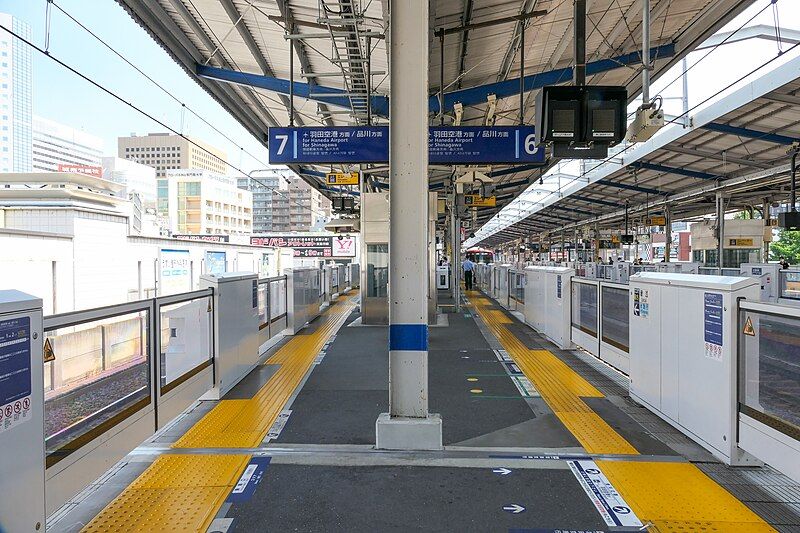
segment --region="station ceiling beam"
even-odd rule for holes
[[[268,74],[262,75],[237,71],[197,64],[194,70],[198,76],[219,81],[260,88],[285,96],[289,94],[290,82]],[[499,99],[519,95],[520,78],[507,80],[449,92],[444,95],[444,102],[445,111],[451,111],[454,104],[459,103],[466,106],[485,103],[489,94],[493,94]],[[294,96],[349,109],[351,107],[346,92],[340,89],[316,85],[312,88],[307,82],[294,82]],[[524,81],[524,90],[528,92],[550,85],[569,82],[572,78],[573,68],[568,67],[525,76]],[[641,63],[640,51],[587,63],[587,76]],[[381,95],[373,95],[371,99],[375,115],[388,118],[388,97]],[[674,56],[675,52],[675,45],[671,43],[650,49],[653,60]],[[438,94],[429,97],[429,111],[435,114],[439,112]]]
[[[711,122],[701,127],[704,129],[721,133],[754,139],[784,145],[790,145],[796,142],[800,142],[800,138],[788,136],[770,132],[765,132],[744,127],[732,126],[734,125],[715,122]]]
[[[242,15],[234,4],[232,0],[219,0],[232,23],[235,27],[256,62],[263,72],[264,76],[275,76],[271,67],[267,62],[260,50],[255,40],[249,30],[246,26]],[[280,99],[288,111],[291,106],[287,95],[280,95]],[[299,125],[303,125],[300,117],[296,117]]]
[[[563,211],[567,211],[575,213],[582,215],[590,216],[594,216],[598,213],[582,210],[577,208],[559,205],[560,204],[556,204],[551,206],[552,209]]]
[[[721,176],[716,175],[705,172],[684,168],[671,167],[666,165],[643,161],[637,161],[630,164],[629,167],[633,168],[646,170],[689,177],[699,179],[711,180],[720,179]]]
[[[299,39],[293,39],[290,41],[299,60],[302,72],[310,75],[313,71],[304,43]],[[288,28],[292,34],[296,25],[292,10],[288,4],[288,0],[276,0],[283,22],[288,23]],[[334,126],[333,121],[328,112],[327,104],[320,103],[319,108],[320,114],[324,117],[323,121],[326,126]],[[315,79],[311,78],[308,83],[312,87],[316,85]]]
[[[739,157],[732,156],[726,152],[720,153],[697,149],[684,146],[677,146],[668,145],[664,149],[670,152],[706,159],[710,159],[727,162],[743,166],[766,169],[771,167],[768,164]]]
[[[613,202],[605,200],[598,199],[592,198],[585,196],[576,194],[568,195],[568,198],[585,202],[608,206],[613,207],[619,207],[619,202]]]
[[[664,194],[663,192],[656,189],[649,188],[636,185],[619,182],[612,181],[608,179],[597,180],[598,184],[617,188],[625,190],[628,190],[647,194],[660,195]]]

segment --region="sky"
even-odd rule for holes
[[[56,0],[57,4],[163,86],[225,135],[221,135],[189,112],[182,112],[181,105],[120,59],[56,8],[51,8],[49,50],[51,54],[141,108],[179,132],[196,137],[225,151],[230,164],[247,172],[268,167],[266,148],[250,134],[175,63],[145,31],[113,0]],[[118,101],[34,50],[33,55],[33,114],[53,120],[104,139],[104,155],[116,155],[118,136],[166,131],[163,127]],[[44,48],[46,31],[46,0],[0,0],[0,12],[9,13],[30,25],[34,43]],[[231,174],[239,174],[231,168]]]

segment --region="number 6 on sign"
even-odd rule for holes
[[[524,149],[527,154],[535,154],[537,149],[535,142],[535,134],[530,134],[525,138],[524,145]]]

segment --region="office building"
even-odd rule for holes
[[[32,55],[31,48],[0,29],[0,172],[30,172],[32,168],[31,148],[32,138]],[[27,39],[31,38],[30,25],[8,14],[0,13],[0,24],[11,29],[16,33]]]
[[[287,202],[289,218],[287,227],[282,231],[320,231],[324,229],[324,225],[331,217],[331,203],[329,199],[298,176],[290,176],[288,187],[289,198]]]
[[[325,196],[287,169],[270,169],[269,172],[257,173],[253,178],[243,177],[238,178],[238,187],[253,192],[254,233],[278,233],[312,231],[320,231],[324,229],[324,225],[331,217],[331,203]]]
[[[102,178],[125,186],[128,197],[134,194],[138,194],[144,208],[155,208],[157,191],[156,172],[154,168],[133,161],[112,156],[102,158]]]
[[[101,174],[101,163],[104,146],[103,140],[95,136],[54,121],[40,117],[33,117],[32,151],[32,162],[33,170],[39,172],[78,171],[90,167],[95,170],[92,174]]]
[[[251,234],[253,226],[252,211],[252,193],[237,187],[234,179],[205,170],[193,170],[171,169],[166,171],[168,214],[172,232],[178,234],[216,234],[239,235]]]
[[[164,133],[151,133],[144,136],[133,135],[118,138],[118,157],[128,159],[155,168],[157,183],[157,208],[159,213],[163,215],[167,213],[168,207],[168,190],[166,177],[168,171],[180,169],[193,169],[206,170],[221,175],[226,175],[228,170],[225,152],[196,139],[188,139],[179,135]]]
[[[276,169],[252,172],[252,177],[239,177],[237,181],[239,188],[250,191],[253,195],[253,233],[264,233],[284,230],[289,223],[289,212],[288,185],[291,173],[288,169]]]

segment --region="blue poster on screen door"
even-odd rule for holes
[[[31,395],[32,391],[31,368],[31,350],[30,317],[19,317],[0,321],[0,433],[30,419]]]
[[[717,360],[722,360],[723,336],[723,298],[722,294],[716,293],[704,293],[704,332],[705,356]]]

